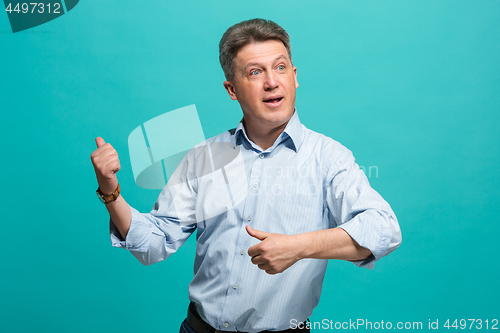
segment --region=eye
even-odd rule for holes
[[[276,68],[279,70],[284,70],[285,68],[285,66],[284,65],[280,65]]]
[[[257,75],[261,72],[258,70],[254,70],[250,72],[250,75]]]

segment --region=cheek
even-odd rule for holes
[[[254,92],[246,90],[244,94],[243,93],[239,99],[240,103],[241,103],[248,106],[255,106],[259,103],[259,99],[257,94]]]
[[[287,81],[286,89],[289,95],[294,94],[295,94],[295,90],[297,87],[295,79],[291,79]]]
[[[255,87],[251,86],[252,87],[247,87],[247,88],[244,92],[245,99],[250,102],[255,102],[259,100],[260,96],[259,89]]]

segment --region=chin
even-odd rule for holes
[[[290,120],[293,114],[293,112],[289,112],[285,110],[272,110],[267,118],[269,122],[278,125],[284,124]]]

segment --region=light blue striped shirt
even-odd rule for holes
[[[125,241],[110,222],[112,246],[128,249],[145,266],[165,259],[177,250],[195,230],[197,243],[194,267],[194,277],[189,286],[189,299],[194,302],[201,317],[214,328],[226,331],[258,332],[264,330],[284,330],[290,328],[290,320],[305,321],[319,302],[327,260],[313,259],[300,260],[281,274],[269,275],[252,263],[246,251],[259,241],[249,236],[244,227],[248,224],[259,231],[287,234],[295,234],[337,227],[343,228],[358,244],[370,250],[374,256],[354,263],[360,267],[374,268],[374,262],[396,249],[401,241],[401,232],[395,215],[386,201],[373,189],[349,150],[334,140],[310,130],[301,124],[296,111],[272,147],[264,151],[248,139],[241,121],[235,130],[225,132],[208,140],[203,145],[212,149],[190,150],[161,193],[152,211],[148,214],[142,214],[132,208],[132,222]],[[226,144],[234,150],[230,161],[216,162],[216,143]],[[224,147],[224,156],[229,156]]]

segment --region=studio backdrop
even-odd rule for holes
[[[203,140],[235,127],[243,116],[238,103],[230,99],[223,86],[224,76],[218,61],[218,43],[226,28],[240,21],[257,17],[274,20],[289,32],[299,85],[296,105],[302,124],[349,147],[373,187],[389,202],[399,220],[404,241],[398,250],[377,262],[373,270],[359,268],[347,261],[329,261],[320,302],[309,320],[318,323],[314,332],[346,329],[387,329],[492,330],[500,328],[498,238],[499,233],[500,97],[500,1],[489,0],[241,1],[61,1],[26,3],[4,0],[6,10],[0,14],[0,69],[1,171],[0,332],[177,332],[189,304],[187,287],[192,278],[196,241],[194,235],[167,261],[143,267],[128,251],[111,247],[108,212],[95,195],[97,184],[90,158],[98,135],[114,146],[122,162],[118,176],[125,200],[141,212],[150,212],[165,180],[185,151]],[[163,122],[180,124],[166,144],[158,146],[155,131]],[[188,119],[175,118],[175,111],[183,108]]]

